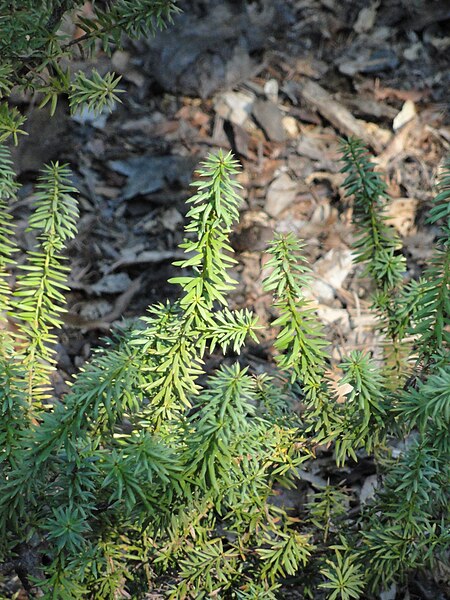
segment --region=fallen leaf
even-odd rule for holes
[[[315,288],[319,292],[319,296],[322,300],[329,301],[333,299],[335,295],[334,290],[341,288],[344,281],[353,268],[353,255],[351,250],[343,248],[333,248],[322,258],[317,261],[314,266],[314,273],[321,278],[314,283]]]
[[[148,250],[135,254],[127,253],[125,254],[109,268],[111,272],[121,266],[128,265],[133,265],[147,263],[158,263],[170,260],[186,258],[186,254],[180,250],[169,250],[165,251],[161,250]]]
[[[350,326],[349,315],[347,310],[343,308],[336,308],[328,306],[324,304],[320,304],[317,310],[317,314],[321,322],[325,323],[326,325],[330,325],[338,323],[341,328],[341,330],[345,332],[350,330]]]
[[[326,370],[325,375],[328,384],[335,396],[336,401],[341,404],[346,402],[347,396],[353,391],[353,387],[347,383],[341,384],[342,374],[341,370],[337,367],[334,367],[336,368]]]
[[[275,104],[276,104],[278,100],[279,87],[278,80],[271,78],[265,82],[264,87],[264,92],[268,100]]]
[[[282,118],[282,120],[283,126],[286,132],[291,139],[296,139],[299,135],[300,132],[299,129],[297,120],[294,117],[290,116],[286,116]]]
[[[385,212],[388,223],[395,227],[402,237],[416,233],[415,220],[418,203],[418,200],[413,198],[394,198],[387,206]]]
[[[187,187],[191,179],[192,171],[197,161],[194,157],[174,156],[169,155],[165,156],[135,156],[122,160],[113,160],[108,162],[109,167],[113,170],[129,178],[123,192],[123,199],[127,200],[139,195],[146,195],[158,191],[163,188],[166,182],[172,185],[176,184]]]
[[[172,207],[162,213],[164,214],[161,217],[161,222],[164,227],[165,228],[172,232],[176,230],[180,224],[182,224],[184,219],[180,212],[176,208]]]
[[[379,596],[379,600],[395,600],[396,597],[397,599],[397,587],[394,581],[388,589],[381,592]],[[404,599],[405,600],[409,597],[409,593],[408,596],[405,596]]]
[[[369,136],[370,136],[377,140],[378,147],[384,147],[391,141],[392,137],[392,133],[388,130],[383,128],[372,122],[366,122],[359,120]]]
[[[299,479],[305,481],[309,483],[314,487],[318,489],[326,488],[328,482],[323,478],[315,474],[304,469],[298,468],[297,472]]]
[[[417,42],[412,45],[403,51],[403,55],[405,59],[412,62],[417,60],[424,49],[423,45],[421,42]]]
[[[379,156],[374,158],[374,162],[379,165],[381,170],[385,170],[390,161],[401,154],[404,150],[407,144],[408,139],[418,123],[417,117],[410,121],[397,132],[383,152]]]

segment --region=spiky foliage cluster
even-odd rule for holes
[[[311,455],[302,438],[299,420],[284,401],[284,410],[275,410],[271,399],[275,394],[279,408],[283,400],[269,376],[257,378],[239,364],[220,368],[203,389],[197,380],[204,375],[204,353],[220,348],[238,353],[248,335],[256,339],[256,317],[249,311],[227,309],[225,295],[235,284],[226,271],[233,262],[227,236],[238,217],[238,185],[230,178],[238,166],[230,155],[217,154],[204,163],[190,209],[184,248],[188,257],[180,264],[192,274],[173,279],[183,289],[179,302],[153,306],[137,328],[123,332],[81,372],[62,402],[55,400],[51,409],[35,407],[34,418],[23,423],[29,392],[36,406],[41,391],[22,383],[28,362],[13,368],[7,356],[1,365],[6,393],[2,436],[10,450],[4,461],[0,506],[4,558],[9,556],[18,567],[17,540],[20,535],[39,540],[35,552],[47,562],[30,575],[41,580],[36,584],[46,597],[73,598],[114,598],[128,590],[137,596],[167,573],[176,572],[167,594],[173,598],[201,597],[239,592],[241,598],[274,597],[279,577],[294,575],[313,550],[309,532],[298,531],[284,510],[277,508],[270,500],[275,486],[291,486],[299,465]],[[59,255],[62,248],[47,240],[55,235],[54,223],[66,222],[66,232],[71,230],[72,203],[60,178],[52,178],[55,185],[59,182],[60,218],[44,211],[42,200],[31,224],[40,222],[47,245]],[[38,291],[43,289],[39,327],[25,319],[19,330],[19,342],[27,336],[28,349],[43,348],[35,340],[35,331],[48,333],[48,326],[59,322],[44,308],[58,303],[50,287],[31,279]],[[26,302],[21,312],[25,318],[31,310]],[[19,283],[17,294],[27,290],[25,283]],[[39,281],[46,281],[45,274],[39,270]],[[38,296],[33,294],[33,316]]]
[[[323,338],[323,332],[314,315],[314,309],[311,302],[304,297],[303,288],[309,284],[311,277],[308,273],[310,269],[304,262],[301,252],[302,244],[292,234],[285,236],[279,236],[270,244],[268,252],[271,257],[266,266],[273,271],[264,280],[265,291],[272,291],[275,298],[275,305],[280,315],[273,325],[281,327],[274,345],[280,353],[277,357],[278,367],[291,373],[291,381],[301,380],[306,397],[315,397],[320,384],[324,367],[325,354],[322,348],[328,344]]]
[[[16,186],[9,151],[0,145],[1,176],[0,185],[0,305],[4,319],[9,318],[3,329],[14,328],[17,333],[14,343],[14,356],[22,362],[27,374],[27,402],[42,401],[46,396],[46,388],[49,372],[53,369],[56,338],[52,330],[62,324],[60,317],[65,300],[63,292],[68,289],[65,283],[68,269],[63,263],[62,253],[68,240],[75,236],[78,217],[77,203],[73,195],[76,191],[70,184],[70,172],[66,166],[55,163],[44,169],[36,187],[34,210],[29,222],[29,230],[36,234],[36,247],[28,253],[26,263],[19,266],[14,292],[12,292],[7,267],[13,265],[13,257],[17,249],[14,239],[14,231],[8,206],[15,196]],[[11,353],[11,341],[4,334],[1,339],[1,353],[6,359]]]
[[[88,3],[93,14],[85,14],[85,0],[0,0],[0,100],[5,99],[0,104],[0,142],[11,136],[16,144],[26,118],[14,107],[8,106],[7,99],[13,89],[41,95],[41,107],[49,103],[53,115],[61,95],[67,95],[72,113],[87,108],[95,112],[111,108],[118,99],[120,78],[111,73],[102,76],[95,70],[89,75],[81,71],[72,74],[69,63],[73,58],[87,58],[99,47],[108,54],[122,45],[125,35],[135,39],[163,29],[178,10],[173,0],[120,0]]]
[[[4,329],[0,368],[1,443],[0,518],[0,559],[18,572],[26,588],[44,598],[140,598],[156,588],[172,599],[205,598],[273,599],[286,597],[282,585],[294,580],[306,598],[365,599],[418,568],[432,566],[449,548],[450,369],[446,336],[445,269],[448,245],[448,170],[444,174],[431,214],[433,226],[442,226],[434,261],[421,282],[404,292],[398,279],[390,300],[398,300],[405,322],[405,335],[415,334],[418,347],[406,368],[404,387],[392,392],[387,379],[391,371],[362,351],[351,352],[338,367],[342,373],[337,392],[329,380],[325,337],[305,290],[311,276],[302,256],[302,244],[291,235],[276,236],[269,248],[264,287],[275,295],[275,368],[272,374],[253,372],[238,355],[249,337],[257,344],[258,319],[248,310],[229,310],[226,295],[236,284],[227,272],[234,262],[228,237],[238,217],[239,187],[232,178],[239,168],[230,154],[210,155],[199,171],[182,246],[187,258],[178,263],[186,273],[171,280],[182,289],[178,301],[150,306],[147,314],[131,327],[118,331],[79,373],[65,398],[42,402],[51,388],[53,327],[59,327],[64,269],[61,262],[64,244],[74,233],[76,209],[66,168],[56,164],[45,169],[38,185],[38,203],[29,225],[37,231],[38,250],[32,253],[12,292],[5,269],[14,263],[11,220],[6,216],[1,234],[3,320],[14,318],[14,326]],[[298,517],[283,505],[283,490],[295,486],[313,460],[319,444],[333,448],[339,468],[368,454],[376,456],[380,486],[374,497],[363,506],[357,520],[352,513],[353,500],[344,482],[337,486],[317,484]],[[361,239],[372,240],[375,222],[383,232],[382,206],[366,191],[367,183],[353,189],[361,214],[372,211],[372,219],[357,221],[362,230],[355,247],[360,258]],[[1,152],[0,193],[6,200],[14,196],[16,186],[7,153]],[[204,363],[211,352],[230,354],[219,370],[210,374]],[[349,172],[365,155],[350,141],[344,157]],[[390,234],[382,233],[378,253],[395,251]],[[404,438],[394,455],[390,441],[400,431]],[[420,349],[423,339],[432,340],[434,351]],[[431,280],[440,282],[438,292],[430,297]],[[416,301],[405,307],[402,298],[414,293]],[[422,367],[421,376],[413,372],[415,358]],[[364,258],[377,262],[380,254],[372,253]],[[427,319],[427,339],[419,326]],[[379,273],[370,263],[366,272]]]
[[[351,138],[341,142],[344,165],[341,171],[347,175],[344,184],[347,196],[351,196],[353,200],[353,220],[358,232],[354,245],[355,262],[364,264],[363,274],[371,278],[376,288],[376,293],[373,298],[373,307],[381,321],[389,341],[385,348],[387,366],[396,371],[397,377],[402,369],[402,359],[406,353],[400,341],[405,331],[405,315],[399,313],[397,296],[406,272],[405,259],[401,251],[401,242],[393,227],[386,223],[385,208],[389,200],[386,191],[386,185],[370,157],[367,150],[360,140]]]
[[[344,164],[342,170],[347,176],[344,182],[344,187],[348,196],[353,196],[353,221],[358,228],[359,234],[354,244],[354,251],[355,261],[364,263],[366,273],[371,275],[379,290],[388,291],[401,283],[405,269],[405,261],[403,255],[397,251],[401,248],[401,243],[392,226],[386,224],[386,218],[384,214],[384,203],[387,199],[386,186],[380,175],[374,168],[374,164],[371,160],[364,145],[358,139],[351,139],[341,144]]]
[[[434,226],[440,225],[440,233],[430,265],[425,272],[418,291],[412,332],[418,335],[420,340],[418,344],[421,359],[427,361],[437,354],[447,357],[450,345],[450,191],[450,161],[447,161],[442,170],[438,191],[429,215],[428,222]]]
[[[382,488],[363,512],[361,538],[356,551],[364,562],[371,565],[368,580],[371,589],[383,587],[406,576],[409,570],[433,565],[440,558],[444,560],[450,544],[450,522],[448,509],[450,493],[450,379],[448,342],[450,286],[448,266],[450,237],[449,219],[450,209],[450,182],[448,161],[444,166],[427,222],[440,229],[430,266],[426,268],[421,279],[407,284],[401,283],[401,258],[395,255],[397,243],[381,221],[382,216],[372,216],[373,202],[370,190],[382,197],[384,186],[367,157],[367,153],[359,141],[349,140],[344,149],[345,170],[351,172],[346,185],[351,185],[350,177],[358,180],[357,172],[367,178],[365,186],[356,185],[348,191],[353,194],[357,213],[355,219],[362,232],[355,245],[358,261],[365,246],[374,250],[364,255],[367,271],[373,274],[377,287],[388,293],[380,303],[380,296],[375,297],[375,306],[386,310],[389,325],[382,330],[392,336],[390,343],[409,348],[409,361],[403,364],[402,378],[404,385],[399,389],[388,391],[372,376],[372,387],[365,395],[371,404],[372,422],[370,428],[372,433],[384,431],[406,435],[406,443],[396,459],[386,454],[380,457],[380,470],[384,475]],[[391,261],[390,275],[379,270],[379,253],[384,248],[395,260]],[[371,243],[375,229],[382,232],[378,237],[381,250],[377,250]],[[402,340],[407,336],[414,336],[413,347]],[[370,215],[370,220],[360,215]]]
[[[12,221],[12,217],[9,211],[9,207],[12,201],[14,201],[17,188],[11,157],[7,149],[0,145],[0,247],[0,311],[6,311],[10,308],[8,302],[10,295],[10,289],[8,283],[8,278],[7,267],[13,263],[13,256],[16,250],[13,240],[14,232],[14,227]]]

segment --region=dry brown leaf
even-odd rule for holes
[[[418,127],[419,123],[418,117],[415,117],[399,130],[389,144],[381,154],[373,160],[378,164],[381,169],[385,170],[389,162],[404,152],[408,138],[413,131]]]
[[[404,236],[415,234],[417,230],[415,224],[415,220],[418,203],[418,200],[413,198],[396,198],[387,205],[385,213],[388,218],[388,223],[395,227],[401,236],[406,237]]]

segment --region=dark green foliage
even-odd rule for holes
[[[178,10],[173,0],[118,0],[102,2],[92,2],[93,16],[83,16],[84,0],[0,0],[0,100],[9,96],[13,88],[19,91],[38,93],[43,97],[39,106],[51,105],[51,115],[55,112],[58,100],[63,94],[68,96],[71,111],[75,112],[84,107],[96,112],[111,108],[121,91],[117,87],[121,78],[111,73],[102,76],[94,69],[89,76],[81,70],[72,75],[68,64],[72,58],[89,57],[99,45],[107,53],[121,46],[125,35],[134,38],[150,35],[165,27]],[[16,145],[25,117],[14,107],[10,107],[5,99],[0,105],[0,142],[11,136]],[[69,33],[70,25],[85,32],[80,36],[74,38]]]
[[[409,569],[432,566],[436,558],[448,551],[450,540],[449,532],[450,460],[450,385],[448,337],[450,285],[448,277],[448,242],[450,233],[448,219],[450,201],[448,163],[444,168],[430,213],[429,222],[442,228],[430,265],[425,271],[421,280],[401,288],[400,278],[391,277],[390,281],[396,281],[397,290],[391,288],[384,307],[376,299],[374,304],[386,310],[389,325],[383,329],[401,349],[403,335],[414,334],[415,341],[408,360],[403,363],[404,389],[386,393],[377,382],[370,396],[373,401],[381,391],[387,400],[374,402],[378,414],[378,423],[372,423],[371,430],[379,435],[383,428],[410,433],[410,438],[396,460],[390,457],[384,466],[383,487],[363,513],[362,526],[362,542],[357,552],[369,564],[368,583],[372,589],[388,585],[394,580],[405,576]],[[354,155],[368,168],[363,151],[357,142],[349,141],[345,159],[355,165]],[[375,250],[372,257],[367,256],[369,269],[376,278],[378,256]],[[369,188],[377,188],[380,197],[384,187],[378,185],[379,177],[371,174]],[[371,206],[370,195],[355,189],[363,205]],[[373,229],[370,223],[361,223],[362,228],[370,228],[359,239],[368,238]],[[391,236],[384,233],[385,245],[389,247]]]
[[[401,243],[393,228],[385,223],[383,203],[387,200],[386,186],[368,156],[367,150],[359,140],[351,139],[347,142],[343,142],[341,146],[344,164],[342,171],[347,175],[344,185],[347,195],[353,196],[353,221],[359,230],[359,234],[354,244],[356,262],[363,262],[366,266],[366,270],[372,277],[380,291],[387,291],[401,283],[405,265],[404,257],[396,252],[401,247]]]
[[[335,599],[347,600],[361,598],[363,592],[365,587],[364,576],[362,572],[361,565],[357,563],[354,556],[350,554],[342,554],[341,549],[338,547],[335,548],[335,560],[326,560],[327,566],[321,569],[321,574],[328,580],[324,583],[321,583],[319,587],[330,590],[328,600],[337,600]]]
[[[75,233],[77,210],[67,168],[55,164],[43,170],[30,226],[37,234],[37,248],[30,255],[13,291],[6,274],[14,262],[15,243],[6,203],[15,196],[16,186],[8,152],[0,148],[0,209],[3,215],[0,232],[2,321],[15,324],[2,330],[0,361],[0,470],[0,554],[3,562],[14,565],[27,587],[39,589],[44,598],[105,600],[122,597],[143,598],[150,588],[162,586],[168,598],[276,599],[284,597],[283,585],[292,577],[308,598],[350,599],[367,598],[417,568],[429,568],[449,550],[450,414],[450,373],[448,357],[448,168],[444,173],[429,219],[440,230],[433,262],[420,281],[404,285],[398,242],[382,216],[384,187],[359,142],[350,141],[344,150],[349,192],[355,195],[356,257],[374,278],[381,331],[402,350],[405,335],[416,336],[409,358],[392,369],[364,352],[353,351],[340,362],[340,396],[329,382],[325,335],[304,292],[311,276],[302,256],[302,244],[291,235],[277,236],[269,246],[264,286],[273,293],[276,311],[275,374],[257,373],[230,356],[214,374],[205,372],[205,359],[211,351],[238,355],[249,337],[257,344],[258,321],[250,310],[229,310],[226,296],[236,283],[227,272],[234,262],[228,238],[239,215],[238,185],[232,179],[239,166],[230,154],[210,155],[199,171],[182,246],[188,256],[177,264],[186,271],[171,281],[182,288],[177,302],[153,305],[139,322],[117,332],[81,371],[63,399],[53,398],[51,384],[55,330],[60,324],[66,268],[62,265],[65,244]],[[300,474],[314,457],[319,443],[333,448],[339,468],[368,454],[375,456],[380,484],[373,498],[362,506],[358,520],[350,513],[352,498],[345,484],[317,486],[298,519],[276,501],[281,491],[296,486]],[[24,546],[34,557],[38,568],[24,572],[19,553]],[[380,269],[380,256],[395,257],[388,270]],[[380,292],[389,300],[385,307],[379,302]],[[298,413],[291,408],[300,400],[302,407]]]
[[[340,519],[346,514],[348,505],[348,495],[342,490],[329,484],[314,494],[313,500],[307,505],[309,513],[309,517],[314,526],[323,531],[323,541],[326,542],[331,529],[335,530],[338,525]]]
[[[430,360],[435,353],[448,353],[450,342],[450,210],[450,163],[448,160],[443,169],[438,189],[438,193],[434,200],[428,220],[431,225],[440,225],[440,233],[430,265],[426,271],[419,291],[412,332],[420,335],[419,352],[423,360]]]

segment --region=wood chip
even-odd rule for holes
[[[382,170],[385,170],[390,161],[404,152],[407,140],[412,132],[419,124],[418,118],[416,117],[410,121],[396,133],[395,137],[391,140],[389,144],[379,156],[375,158],[374,162],[376,162]]]
[[[303,99],[309,104],[315,107],[321,115],[340,131],[342,134],[347,135],[355,136],[361,139],[378,153],[383,149],[384,144],[376,137],[370,134],[365,126],[366,123],[357,119],[341,104],[334,99],[331,94],[318,84],[310,80],[306,80],[300,89],[300,93]]]
[[[186,258],[186,254],[178,249],[165,251],[159,250],[149,250],[141,252],[137,255],[129,254],[124,255],[109,268],[110,272],[122,266],[129,265],[133,265],[147,263],[159,263],[175,259],[179,260],[180,259]]]
[[[397,131],[416,116],[416,108],[414,102],[411,100],[407,100],[403,105],[401,110],[396,116],[393,120],[393,127],[394,131]]]
[[[365,33],[371,30],[375,23],[377,12],[378,7],[380,3],[379,0],[372,3],[369,7],[365,7],[361,9],[359,13],[356,21],[353,28],[357,34]]]
[[[291,179],[287,173],[282,173],[279,177],[272,182],[268,189],[265,210],[270,216],[275,217],[291,204],[295,198],[298,190],[298,183]]]
[[[253,116],[263,130],[269,140],[275,142],[284,142],[287,136],[283,126],[282,118],[282,114],[277,105],[270,101],[259,99],[255,101],[253,108]]]

